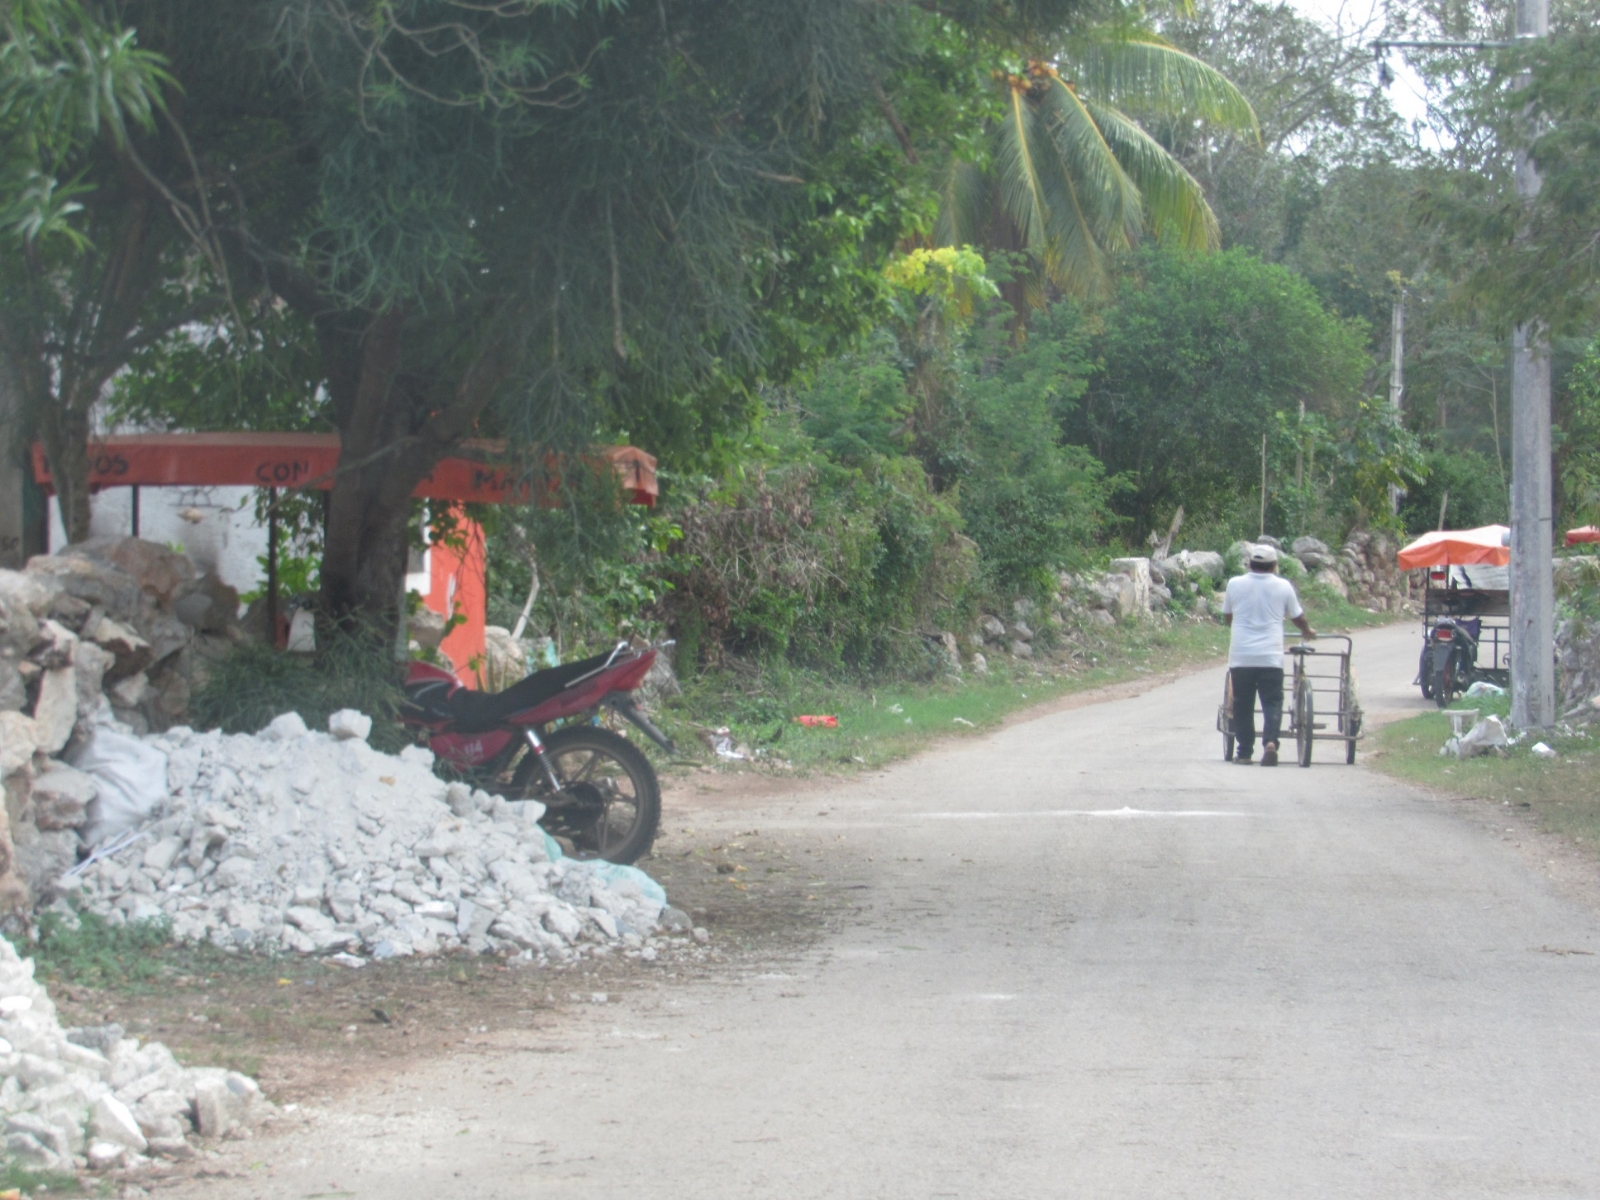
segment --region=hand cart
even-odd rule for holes
[[[1286,733],[1295,740],[1298,765],[1310,767],[1314,740],[1344,741],[1346,764],[1355,762],[1356,744],[1362,728],[1362,715],[1351,667],[1352,639],[1345,635],[1320,634],[1315,643],[1303,642],[1289,648],[1288,654],[1293,661],[1292,674],[1285,689]],[[1224,735],[1224,761],[1234,759],[1236,743],[1233,716],[1233,686],[1231,670],[1226,673],[1223,699],[1217,713],[1217,730]],[[1317,643],[1335,643],[1326,649]]]

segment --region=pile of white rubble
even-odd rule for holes
[[[138,1166],[154,1155],[182,1159],[193,1153],[188,1134],[216,1137],[248,1128],[273,1113],[254,1081],[243,1075],[216,1068],[183,1068],[162,1043],[142,1044],[115,1025],[63,1030],[45,989],[33,979],[33,960],[20,959],[10,943],[0,938],[0,1119],[4,1119],[6,1157],[32,1169],[63,1172]]]
[[[182,726],[137,740],[143,752],[165,758],[166,797],[137,825],[108,805],[104,780],[88,838],[97,851],[63,876],[56,886],[74,908],[117,922],[169,918],[176,938],[222,946],[329,956],[345,965],[457,949],[511,953],[545,961],[567,961],[591,945],[621,942],[646,958],[654,958],[654,932],[690,933],[688,918],[669,907],[661,887],[638,869],[566,858],[536,822],[545,810],[536,802],[514,802],[434,776],[430,751],[410,746],[393,757],[366,744],[371,719],[349,709],[329,718],[330,733],[308,730],[299,716],[286,713],[256,735],[201,734]],[[101,737],[132,740],[108,728]]]

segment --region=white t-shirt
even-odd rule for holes
[[[1226,589],[1223,613],[1233,615],[1230,651],[1230,667],[1282,667],[1284,654],[1284,620],[1301,617],[1303,611],[1292,584],[1275,573],[1249,571],[1230,580]]]

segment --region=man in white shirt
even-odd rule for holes
[[[1256,735],[1254,720],[1256,698],[1259,693],[1263,714],[1261,766],[1277,766],[1283,692],[1284,620],[1292,620],[1307,641],[1315,637],[1291,583],[1277,575],[1277,552],[1265,544],[1252,546],[1247,573],[1228,581],[1223,610],[1224,623],[1231,628],[1230,665],[1233,687],[1234,729],[1237,751],[1234,762],[1247,765],[1252,762]]]

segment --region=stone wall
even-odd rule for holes
[[[97,790],[92,780],[63,761],[83,742],[102,707],[134,730],[163,729],[184,719],[192,690],[204,679],[207,664],[229,651],[240,638],[237,593],[212,575],[199,574],[187,557],[155,543],[129,537],[93,541],[30,560],[23,571],[0,570],[0,780],[6,804],[0,819],[0,911],[26,905],[32,885],[54,877],[78,858],[79,834]]]

